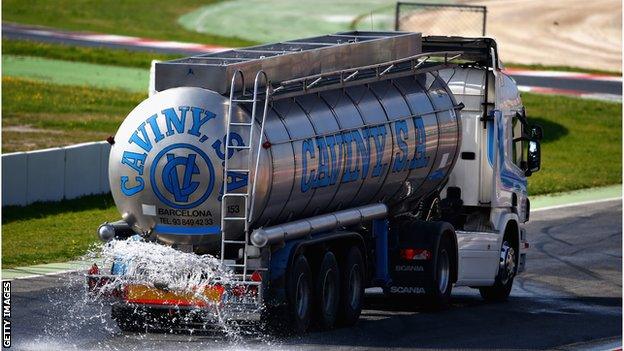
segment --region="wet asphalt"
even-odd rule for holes
[[[358,324],[354,327],[322,332],[316,331],[300,337],[281,338],[262,335],[248,328],[252,335],[226,335],[219,332],[197,335],[185,333],[123,333],[111,322],[108,307],[83,303],[84,292],[80,275],[74,274],[12,281],[12,348],[18,350],[145,350],[268,349],[272,350],[309,349],[457,349],[607,349],[622,342],[622,210],[620,200],[602,203],[534,212],[527,228],[528,239],[531,243],[526,272],[517,278],[509,301],[502,303],[485,303],[476,290],[468,288],[454,289],[452,305],[448,310],[433,313],[411,304],[399,304],[374,292],[367,294],[365,309]]]

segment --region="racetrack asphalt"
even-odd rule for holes
[[[226,337],[222,334],[198,335],[162,333],[121,333],[110,319],[107,307],[82,304],[83,291],[81,276],[76,274],[16,280],[12,281],[12,331],[14,349],[22,350],[77,349],[81,350],[220,349],[245,349],[290,350],[395,348],[400,349],[453,349],[460,348],[483,349],[607,349],[621,346],[622,324],[622,214],[621,199],[604,202],[552,209],[535,212],[526,227],[531,247],[528,253],[527,271],[517,278],[509,301],[495,304],[483,302],[476,290],[468,288],[454,289],[452,306],[444,311],[433,313],[414,305],[389,300],[375,291],[369,291],[360,321],[355,327],[323,332],[316,331],[300,337],[280,338],[261,336]]]

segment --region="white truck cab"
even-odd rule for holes
[[[457,67],[440,71],[440,76],[446,81],[458,102],[464,104],[462,111],[462,138],[460,156],[446,186],[446,192],[455,191],[460,194],[466,220],[461,229],[456,227],[459,257],[457,285],[480,286],[491,286],[503,274],[516,274],[524,270],[528,245],[523,225],[529,218],[530,204],[527,191],[527,176],[539,169],[539,144],[534,140],[541,137],[541,127],[529,126],[515,81],[500,70],[501,66],[496,57],[496,52],[492,49],[492,67]],[[513,263],[509,255],[518,257],[512,267],[505,266],[504,262]]]

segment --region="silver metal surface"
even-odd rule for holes
[[[276,82],[344,69],[370,65],[415,55],[421,53],[421,34],[405,32],[360,32],[354,31],[251,47],[195,56],[156,64],[155,89],[159,91],[182,86],[202,87],[223,94],[227,92],[233,74],[239,69],[245,76],[252,77],[260,70],[265,71],[271,80]],[[246,86],[251,89],[253,82],[247,81]]]
[[[114,238],[115,234],[115,230],[112,225],[108,224],[109,223],[105,223],[101,225],[100,226],[97,231],[99,239],[104,242],[108,242],[112,240]]]
[[[262,228],[254,230],[251,236],[251,243],[257,247],[261,247],[289,240],[301,238],[311,234],[333,230],[345,226],[355,225],[362,222],[386,217],[388,213],[388,209],[386,205],[382,204],[372,204],[317,216],[270,227]]]
[[[410,71],[409,67],[399,75],[390,70],[368,83],[298,95],[270,101],[266,113],[252,115],[254,98],[249,95],[229,99],[214,91],[189,87],[168,89],[149,98],[132,111],[118,131],[111,152],[109,172],[112,192],[120,213],[130,225],[169,244],[194,244],[194,251],[213,252],[217,249],[222,230],[234,233],[223,240],[244,241],[245,223],[249,223],[251,229],[296,221],[300,219],[374,203],[387,204],[393,214],[411,210],[423,197],[435,191],[445,182],[457,158],[461,126],[455,101],[446,84],[435,72]],[[239,174],[228,178],[227,213],[222,217],[223,170],[227,154],[228,174]],[[253,210],[245,198],[250,190],[253,194]],[[230,104],[233,110],[229,127],[226,118]],[[273,61],[285,70],[288,66],[282,61]],[[312,220],[299,225],[320,225]],[[352,59],[348,56],[336,56],[335,60]],[[402,53],[405,47],[399,47],[394,57]],[[249,159],[257,162],[250,171]],[[262,139],[260,135],[263,122],[265,127]],[[254,189],[247,189],[251,178]],[[220,224],[223,218],[229,227]],[[260,141],[248,146],[250,140]],[[228,150],[223,146],[230,140]],[[196,117],[192,111],[201,111]],[[328,48],[341,46],[324,45]]]

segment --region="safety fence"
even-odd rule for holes
[[[395,30],[406,31],[420,32],[424,35],[467,36],[486,36],[486,21],[487,11],[486,6],[467,5],[459,4],[437,4],[425,3],[397,2],[395,17]]]
[[[110,191],[108,176],[108,165],[110,146],[107,142],[92,142],[63,147],[23,152],[10,153],[2,155],[2,206],[13,205],[25,205],[41,201],[57,201],[65,199],[72,199],[86,195],[106,193]]]

